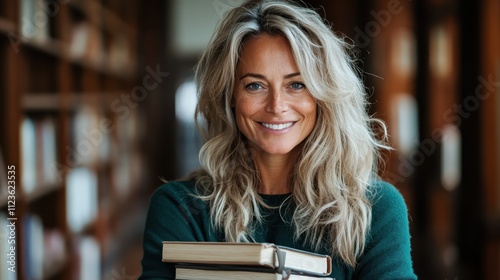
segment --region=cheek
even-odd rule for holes
[[[234,113],[235,117],[237,126],[240,131],[245,132],[246,130],[247,125],[247,120],[252,114],[252,108],[251,103],[244,101],[246,100],[237,99],[235,100]]]
[[[239,101],[236,101],[236,103],[234,109],[235,113],[235,117],[238,123],[239,124],[241,120],[244,116],[246,113],[245,109],[247,108]]]
[[[316,121],[317,115],[317,104],[315,100],[316,99],[311,98],[307,100],[304,100],[301,104],[301,110],[305,116],[314,122]]]
[[[305,119],[305,123],[304,132],[307,136],[308,135],[313,131],[316,125],[318,114],[316,101],[314,100],[310,102],[306,102],[301,105],[303,105],[302,110],[303,108],[303,115]]]
[[[247,118],[255,113],[257,110],[255,102],[248,98],[240,97],[242,98],[237,98],[235,101],[235,115],[237,119]]]

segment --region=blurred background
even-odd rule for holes
[[[161,178],[169,180],[182,176],[197,166],[197,152],[201,144],[192,120],[196,97],[193,81],[193,67],[223,13],[243,2],[239,0],[120,1],[116,0],[0,0],[0,279],[137,279],[140,273],[142,233],[150,195],[161,183]],[[348,36],[358,47],[359,64],[371,101],[370,113],[387,123],[394,151],[384,154],[386,164],[379,173],[401,191],[409,208],[414,266],[420,279],[500,279],[500,97],[500,0],[383,0],[327,1],[305,0],[330,22],[335,32]]]

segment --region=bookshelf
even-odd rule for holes
[[[121,267],[115,267],[127,253],[129,243],[143,227],[145,207],[140,197],[146,197],[140,187],[144,162],[138,123],[143,119],[144,109],[129,110],[126,115],[122,108],[114,105],[120,100],[122,94],[129,92],[143,81],[138,72],[138,1],[123,2],[110,0],[67,1],[22,0],[0,2],[0,100],[0,185],[0,215],[2,226],[8,220],[7,166],[15,166],[15,212],[16,222],[15,264],[17,273],[8,273],[8,264],[2,251],[0,270],[0,279],[101,279],[115,270],[120,271]],[[8,241],[9,231],[2,227],[0,237],[2,250]]]

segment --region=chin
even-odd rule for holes
[[[278,148],[272,148],[264,149],[262,150],[271,155],[286,155],[291,154],[294,149],[289,147],[285,148],[282,147]]]

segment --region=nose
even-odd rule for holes
[[[286,98],[286,92],[285,94],[282,90],[276,89],[274,89],[269,93],[267,102],[266,111],[271,113],[278,114],[282,113],[288,110],[288,106]]]

